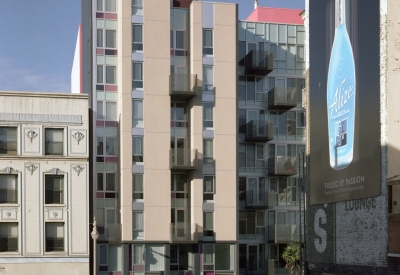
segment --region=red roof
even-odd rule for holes
[[[291,24],[302,25],[305,23],[300,15],[303,10],[295,9],[276,8],[266,7],[258,7],[244,20],[254,22],[263,22],[278,23]]]

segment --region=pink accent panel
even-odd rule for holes
[[[304,25],[304,22],[300,15],[303,10],[293,9],[276,8],[264,7],[259,7],[251,13],[246,19],[246,21],[257,22],[265,22],[278,23],[291,24]]]
[[[104,55],[104,49],[96,49],[96,54],[99,55]]]
[[[104,192],[97,192],[96,194],[96,198],[104,198]]]
[[[117,127],[118,125],[119,124],[115,121],[105,121],[105,127]]]
[[[204,271],[204,273],[202,274],[207,275],[214,275],[214,272],[212,271]]]
[[[105,13],[104,16],[105,14],[105,19],[117,19],[117,14],[115,13]]]
[[[105,90],[108,91],[117,91],[118,90],[118,86],[116,85],[105,85]]]
[[[118,158],[116,157],[106,157],[105,160],[105,162],[117,162],[118,160]]]
[[[97,120],[96,122],[96,126],[104,126],[104,121],[101,121]]]
[[[116,271],[112,272],[109,272],[109,275],[122,275],[122,272],[117,272],[119,271],[115,272]]]
[[[144,271],[144,265],[133,265],[133,271],[139,272]]]
[[[98,13],[97,11],[96,16],[96,18],[104,18],[104,14],[102,13]]]

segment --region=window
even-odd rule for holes
[[[45,204],[63,204],[64,202],[64,176],[54,175],[45,175]]]
[[[142,52],[143,50],[143,25],[132,24],[132,52]]]
[[[132,99],[132,127],[135,128],[135,127],[139,128],[143,128],[143,100]]]
[[[132,160],[134,164],[143,163],[143,137],[135,136],[133,136],[132,139],[133,143],[132,146],[133,152],[133,156]]]
[[[104,146],[103,137],[97,137],[97,155],[103,155],[104,153]]]
[[[206,130],[212,130],[213,128],[213,109],[214,103],[210,102],[206,102],[204,103],[203,104],[203,129]]]
[[[117,103],[115,102],[105,102],[106,108],[106,119],[109,120],[117,120]]]
[[[132,0],[132,15],[143,15],[143,0]]]
[[[45,225],[45,233],[46,237],[45,244],[45,251],[48,252],[60,252],[64,251],[64,223],[53,223],[47,222]]]
[[[107,48],[116,48],[116,30],[111,30],[97,29],[96,35],[97,33],[96,46],[98,46],[96,47],[103,48],[105,44],[106,49]],[[105,38],[105,42],[104,40]]]
[[[114,66],[109,66],[97,65],[97,83],[100,84],[104,84],[104,78],[105,80],[105,84],[116,84],[116,67]],[[105,71],[104,69],[105,66]],[[105,76],[104,74],[105,72]]]
[[[62,129],[45,129],[45,155],[63,155],[63,144],[64,130]]]
[[[18,201],[18,192],[17,188],[18,184],[17,178],[18,179],[17,175],[9,174],[3,174],[1,175],[0,176],[0,204],[11,203],[17,203]]]
[[[213,83],[213,66],[203,66],[203,91],[213,91],[214,88]]]
[[[218,270],[234,270],[234,261],[235,263],[234,256],[234,245],[226,244],[215,244],[215,269]],[[264,261],[265,258],[261,258],[261,262]]]
[[[143,174],[134,174],[132,175],[133,183],[133,200],[134,202],[143,201]]]
[[[0,223],[0,252],[18,252],[18,223],[7,223],[4,222]]]
[[[133,211],[133,238],[136,239],[143,238],[143,212],[141,211]]]
[[[204,249],[204,270],[210,270],[214,271],[214,245],[212,244],[205,244],[203,245]]]
[[[132,90],[144,88],[143,87],[143,63],[139,62],[132,62]]]
[[[106,174],[101,173],[97,173],[97,191],[109,191],[113,192],[117,191],[116,182],[116,174],[114,173],[104,173]]]
[[[133,264],[136,265],[142,265],[144,264],[143,259],[143,245],[133,245]]]
[[[211,29],[203,29],[203,55],[213,55],[213,30]]]
[[[106,84],[116,84],[116,67],[114,66],[106,66]]]
[[[97,101],[97,119],[104,119],[103,103],[103,101]]]
[[[99,263],[100,266],[107,266],[108,262],[108,252],[107,245],[105,245],[99,244],[99,252],[100,256]]]
[[[17,127],[0,127],[0,154],[17,154]]]
[[[206,237],[214,237],[214,233],[213,220],[214,213],[212,212],[203,212],[204,216],[203,214],[203,236]]]
[[[213,201],[214,195],[214,177],[212,176],[204,176],[203,181],[203,200],[206,201]]]
[[[97,11],[114,12],[116,12],[116,0],[97,0]]]
[[[106,137],[106,155],[116,155],[116,138],[114,137]]]
[[[213,140],[211,139],[204,139],[203,142],[203,164],[210,165],[211,165],[214,163],[213,154]]]

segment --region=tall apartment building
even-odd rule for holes
[[[0,266],[2,274],[89,274],[89,170],[88,153],[89,143],[88,110],[88,95],[0,91],[0,257]]]
[[[91,57],[85,57],[84,65],[92,58],[93,74],[88,78],[92,83],[91,100],[93,119],[92,130],[93,155],[93,210],[100,235],[97,244],[97,274],[163,274],[234,274],[237,270],[237,146],[237,100],[236,96],[237,78],[236,54],[237,50],[237,5],[194,1],[140,0],[128,1],[98,0],[83,2],[85,7],[91,2],[90,12],[86,15],[92,18],[92,37],[82,37],[84,42],[92,40]],[[83,82],[87,77],[83,71]],[[84,33],[88,26],[82,26]]]
[[[304,23],[300,15],[301,10],[258,7],[246,20],[238,22],[238,144],[239,177],[238,181],[239,214],[238,219],[239,241],[239,266],[241,274],[271,274],[288,273],[281,255],[287,244],[300,240],[299,235],[301,194],[298,183],[298,155],[305,151],[305,118],[302,106],[302,90],[305,86],[305,58],[304,54],[305,34]]]

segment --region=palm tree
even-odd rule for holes
[[[282,257],[286,263],[286,264],[285,268],[290,270],[290,271],[292,275],[295,270],[297,275],[300,275],[300,248],[300,244],[299,242],[296,242],[289,244],[285,249],[282,254]]]

